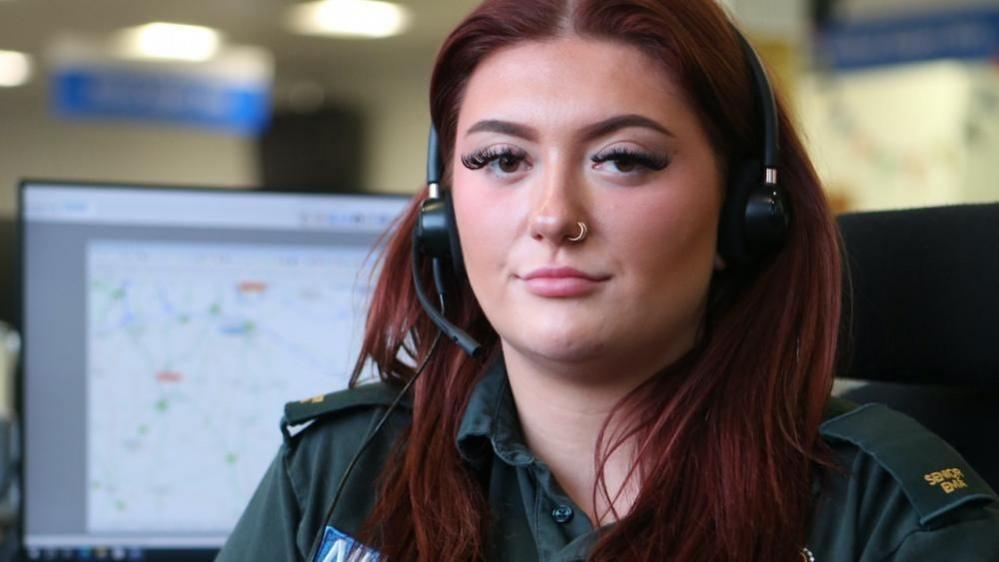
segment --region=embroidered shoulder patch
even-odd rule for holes
[[[326,526],[322,542],[314,562],[377,562],[379,558],[378,552],[360,543],[354,539],[331,526]]]
[[[981,506],[999,501],[995,493],[952,447],[910,418],[879,404],[866,404],[846,414],[824,421],[820,429],[823,438],[851,442],[869,455],[897,481],[919,515],[919,524],[927,526],[942,515],[965,506]]]

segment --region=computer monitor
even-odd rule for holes
[[[360,345],[376,245],[408,201],[403,196],[278,194],[245,190],[219,190],[110,185],[82,185],[29,181],[21,185],[23,305],[23,500],[22,557],[31,560],[210,560],[223,544],[281,442],[279,423],[284,402],[344,388]]]

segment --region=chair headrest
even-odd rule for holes
[[[893,211],[853,213],[838,217],[845,244],[846,298],[844,302],[844,355],[839,374],[844,377],[871,380],[933,384],[976,384],[999,385],[999,204],[980,204]]]

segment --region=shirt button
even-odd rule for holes
[[[552,516],[555,521],[560,524],[564,524],[569,522],[572,520],[574,513],[572,508],[566,505],[561,505],[553,509]]]

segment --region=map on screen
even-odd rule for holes
[[[134,242],[94,240],[87,244],[87,378],[88,382],[87,519],[91,531],[207,531],[232,525],[263,475],[281,440],[278,425],[282,403],[346,386],[363,326],[365,295],[369,294],[368,251],[361,247],[325,248],[267,245]],[[214,506],[210,509],[192,510],[192,505]]]

